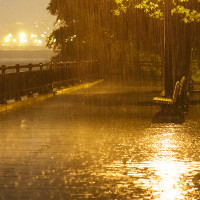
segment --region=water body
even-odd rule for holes
[[[0,50],[0,65],[5,65],[9,66],[19,64],[23,65],[31,63],[33,64],[44,63],[50,62],[52,56],[55,55],[52,51],[48,50]]]
[[[0,199],[18,200],[37,199],[65,199],[69,200],[86,199],[113,200],[118,199],[137,199],[161,199],[165,200],[184,199],[199,199],[200,193],[200,114],[199,105],[191,106],[189,113],[185,115],[186,121],[183,125],[167,124],[151,124],[151,118],[160,108],[156,106],[139,106],[134,103],[138,101],[149,101],[153,95],[151,86],[138,90],[138,86],[123,86],[104,83],[94,87],[69,94],[58,96],[29,106],[23,109],[14,110],[1,114],[0,121],[1,130],[0,143]],[[158,92],[160,88],[153,88],[154,92]]]

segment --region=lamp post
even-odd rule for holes
[[[172,0],[164,0],[164,63],[165,81],[165,96],[168,97],[172,97],[173,91],[173,76],[172,57],[172,21],[171,12],[172,4]]]

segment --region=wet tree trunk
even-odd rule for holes
[[[191,52],[191,42],[192,44],[191,37],[191,26],[190,24],[186,24],[182,22],[180,23],[181,22],[178,23],[173,25],[174,29],[176,29],[173,42],[174,43],[173,47],[174,46],[173,50],[174,58],[173,60],[175,68],[174,71],[174,79],[175,81],[179,80],[184,76],[186,76],[187,77],[190,71]]]
[[[173,70],[172,63],[172,21],[171,12],[172,4],[171,0],[165,0],[164,15],[164,64],[165,82],[165,96],[168,97],[172,97],[173,91],[173,77],[172,68]]]

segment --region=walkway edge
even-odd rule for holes
[[[59,95],[69,93],[77,90],[84,89],[88,88],[92,86],[100,83],[104,81],[104,79],[102,79],[91,83],[87,83],[81,84],[67,88],[64,88],[60,90],[56,91],[55,90],[55,95]]]
[[[103,79],[90,83],[87,83],[81,84],[67,88],[64,88],[60,90],[55,91],[51,93],[41,95],[34,97],[30,97],[24,100],[18,101],[11,103],[3,105],[0,105],[0,113],[3,112],[17,108],[37,102],[39,102],[45,100],[45,99],[53,97],[57,95],[60,95],[72,92],[77,90],[84,89],[88,88],[92,86],[100,83],[104,81]]]

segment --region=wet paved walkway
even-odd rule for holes
[[[0,114],[0,200],[35,200],[62,199],[66,200],[91,199],[107,200],[148,199],[161,199],[165,200],[186,199],[200,199],[200,105],[191,106],[189,112],[186,116],[186,121],[183,125],[165,124],[151,124],[152,117],[159,109],[158,107],[141,105],[134,103],[150,101],[154,95],[158,93],[159,87],[152,92],[152,87],[142,89],[138,93],[138,87],[129,87],[102,83],[91,88],[82,90],[69,94],[59,96],[19,109],[6,112]]]

